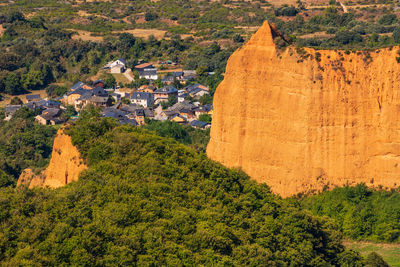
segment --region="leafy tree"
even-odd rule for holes
[[[394,14],[385,14],[383,15],[379,18],[378,22],[383,25],[390,25],[394,24],[397,20],[397,16]]]
[[[12,72],[9,72],[6,76],[3,82],[4,86],[4,91],[5,93],[13,95],[23,93],[24,91],[24,89],[22,88],[20,76],[16,73]]]
[[[11,105],[21,105],[23,104],[22,100],[18,97],[16,97],[16,96],[12,98],[10,102]]]
[[[361,38],[360,34],[343,30],[345,31],[340,31],[335,34],[335,40],[340,43],[344,45],[353,43],[357,43],[362,41],[362,36]]]
[[[298,10],[293,6],[284,5],[281,7],[274,10],[276,16],[296,16],[298,12]]]
[[[64,94],[68,92],[68,91],[67,87],[63,86],[55,85],[50,85],[46,87],[46,92],[49,97],[60,97],[64,95]]]
[[[53,127],[41,125],[34,123],[34,116],[38,114],[26,108],[27,107],[23,107],[15,112],[11,120],[9,121],[0,120],[0,170],[4,171],[8,176],[12,177],[12,181],[15,182],[22,170],[28,167],[35,169],[43,168],[48,162],[52,147],[53,138],[56,132]]]
[[[396,223],[400,218],[400,193],[396,191],[389,192],[372,190],[362,184],[352,187],[335,188],[331,191],[327,191],[315,196],[308,197],[301,200],[304,207],[311,210],[315,214],[328,216],[335,220],[340,226],[343,233],[346,237],[354,239],[360,239],[377,241],[396,242],[400,242],[400,226]]]
[[[84,64],[83,64],[80,69],[80,72],[84,74],[88,74],[90,73],[90,69],[88,65]]]
[[[202,114],[199,116],[199,120],[207,123],[211,123],[212,118],[211,117],[209,114]]]
[[[24,88],[28,90],[37,90],[41,89],[44,84],[44,78],[43,74],[39,71],[34,70],[30,70],[29,72],[22,77],[22,83]]]
[[[25,18],[22,12],[18,11],[11,11],[9,15],[7,17],[7,21],[8,23],[12,23],[16,21],[25,21]]]
[[[146,21],[150,21],[154,20],[158,18],[158,15],[156,13],[150,12],[146,12],[145,15],[145,19]]]
[[[0,187],[5,187],[14,185],[15,181],[12,177],[8,175],[3,171],[0,168]]]
[[[106,73],[101,76],[102,80],[104,80],[105,84],[106,89],[107,88],[111,88],[114,87],[115,83],[116,83],[116,79],[115,78],[112,74]]]
[[[393,34],[392,36],[394,40],[396,43],[400,43],[400,27],[396,27],[394,31],[393,30]]]
[[[208,68],[205,66],[199,66],[196,70],[196,74],[201,77],[206,76],[208,73]]]
[[[123,33],[119,35],[118,49],[119,51],[123,51],[123,52],[127,51],[134,45],[136,40],[134,36],[131,34],[127,33]]]
[[[389,267],[389,265],[384,261],[382,257],[375,252],[370,252],[365,260],[365,265],[363,266],[370,267]]]
[[[73,105],[68,105],[62,115],[64,116],[62,117],[66,120],[70,119],[71,117],[77,115],[77,111],[75,109]]]
[[[202,105],[211,104],[213,103],[213,97],[211,95],[207,94],[204,95],[199,98],[199,101]]]
[[[241,43],[245,41],[244,40],[243,38],[240,34],[236,34],[235,36],[234,34],[233,41],[237,43]]]
[[[163,108],[164,109],[165,109],[172,106],[177,103],[177,97],[174,95],[169,95],[168,97],[168,101],[161,102],[161,104]]]

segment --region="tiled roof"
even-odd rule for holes
[[[83,85],[84,85],[84,83],[80,81],[76,83],[70,88],[73,90],[75,90],[79,88]]]
[[[140,68],[144,68],[152,66],[152,64],[150,63],[141,63],[143,64],[136,65],[135,68],[140,69]]]
[[[41,99],[41,98],[39,94],[36,94],[32,95],[26,95],[26,99],[29,100],[37,99]]]
[[[166,86],[164,87],[163,87],[154,91],[154,93],[166,93],[168,94],[173,93],[177,93],[178,91],[175,87],[171,86]]]

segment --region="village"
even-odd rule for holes
[[[92,105],[101,109],[101,116],[116,119],[120,124],[145,125],[147,120],[171,121],[180,124],[188,124],[195,128],[206,129],[210,127],[213,110],[212,104],[200,100],[206,96],[211,97],[209,87],[193,82],[196,78],[196,71],[188,70],[169,72],[160,79],[157,68],[150,63],[142,63],[135,66],[134,70],[139,79],[147,79],[149,83],[130,90],[115,85],[108,89],[104,80],[97,80],[89,83],[77,82],[61,97],[53,99],[43,98],[38,94],[32,94],[26,95],[25,103],[9,104],[5,106],[5,120],[10,120],[15,112],[24,106],[39,113],[35,118],[36,122],[45,125],[55,125],[64,123],[68,119],[75,119],[79,116],[79,112],[88,105]],[[130,81],[135,79],[130,76],[131,70],[127,68],[125,59],[120,58],[105,65],[102,69],[112,74],[124,74]],[[72,110],[76,114],[70,118],[63,116],[67,109]],[[181,89],[175,88],[176,83],[180,84]],[[161,85],[155,81],[161,81]],[[172,62],[165,62],[166,65]]]

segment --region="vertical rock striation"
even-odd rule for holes
[[[290,196],[298,193],[322,190],[326,186],[338,186],[363,182],[370,186],[396,187],[400,186],[400,65],[397,61],[399,47],[390,48],[367,52],[353,52],[288,48],[283,51],[277,50],[273,41],[274,32],[266,21],[262,26],[243,47],[235,52],[228,61],[225,78],[216,91],[214,99],[214,110],[210,142],[207,149],[209,157],[220,162],[229,167],[240,167],[254,179],[268,184],[273,191],[283,196]]]
[[[54,140],[51,160],[48,167],[38,175],[34,175],[30,169],[24,170],[24,171],[19,178],[18,184],[24,184],[29,185],[30,188],[35,187],[47,187],[56,188],[64,186],[70,182],[77,181],[80,173],[87,168],[83,161],[77,148],[72,144],[71,137],[63,133],[62,127],[58,132]]]

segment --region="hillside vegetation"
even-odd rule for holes
[[[114,121],[106,119],[96,120],[89,111],[67,130],[74,143],[84,156],[90,169],[82,174],[79,181],[56,190],[43,189],[9,188],[0,188],[0,263],[12,265],[143,265],[229,265],[272,266],[281,265],[323,266],[332,265],[361,266],[362,262],[358,254],[343,249],[339,232],[330,220],[320,219],[284,202],[270,192],[268,186],[254,183],[242,172],[228,169],[208,159],[203,153],[199,153],[171,139],[161,137],[137,127],[117,126]]]
[[[38,170],[44,167],[48,164],[51,155],[53,139],[56,132],[56,128],[52,126],[45,126],[34,123],[34,117],[36,114],[32,111],[26,108],[22,108],[16,112],[10,121],[4,121],[1,115],[3,115],[3,110],[0,109],[0,183],[0,187],[15,184],[22,170],[29,167]],[[3,177],[1,174],[3,172]]]
[[[320,194],[303,199],[302,202],[303,207],[320,216],[324,215],[334,219],[339,225],[344,235],[348,238],[362,240],[367,240],[383,242],[400,242],[400,193],[396,190],[388,191],[371,189],[362,184],[354,187],[337,188],[331,191],[327,191]]]

